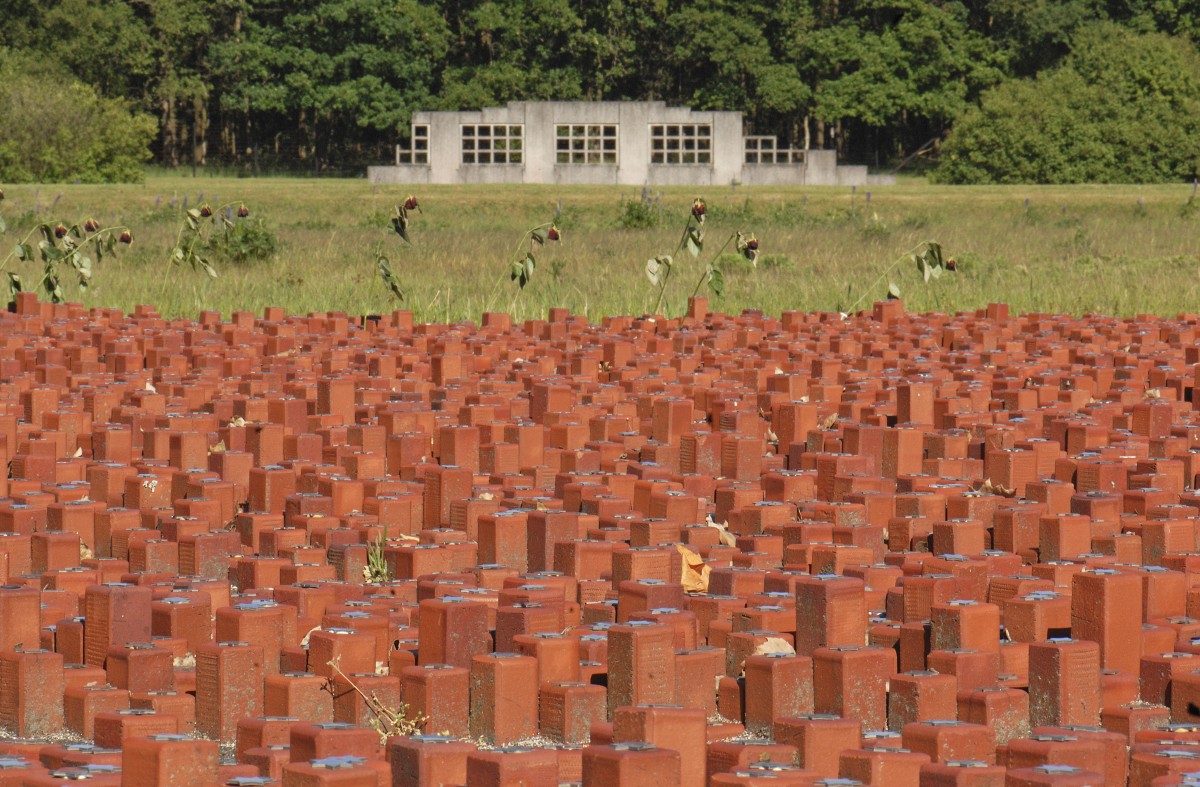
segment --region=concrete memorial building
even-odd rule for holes
[[[663,102],[577,102],[516,102],[475,111],[420,111],[413,114],[411,140],[406,147],[398,146],[394,165],[368,167],[369,182],[421,184],[511,183],[708,186],[733,184],[760,185],[884,185],[895,181],[889,176],[868,175],[866,167],[838,165],[834,151],[782,149],[774,135],[746,135],[741,112],[696,110],[668,106]]]

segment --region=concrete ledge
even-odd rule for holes
[[[370,183],[376,185],[391,185],[407,183],[426,184],[431,182],[431,168],[425,165],[394,165],[390,166],[378,166],[368,167],[367,176]]]

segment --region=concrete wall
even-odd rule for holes
[[[839,166],[834,151],[806,151],[805,163],[777,164],[745,164],[742,115],[738,112],[702,111],[667,106],[662,102],[513,102],[506,106],[459,112],[416,112],[411,124],[429,126],[428,164],[408,164],[367,168],[370,182],[380,184],[526,183],[707,186],[737,183],[752,185],[867,185],[867,168]],[[617,125],[617,163],[558,163],[556,125]],[[710,161],[706,163],[652,163],[651,128],[655,124],[709,125],[712,131]],[[479,164],[463,163],[462,125],[523,126],[521,163]],[[880,186],[887,182],[887,176],[871,176],[871,182]]]

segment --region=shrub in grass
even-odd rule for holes
[[[266,227],[262,219],[251,222],[238,222],[226,232],[214,235],[210,240],[209,245],[214,256],[222,257],[236,264],[245,264],[265,261],[274,255],[278,247],[278,241],[276,235]]]
[[[644,188],[638,200],[623,200],[621,204],[621,211],[616,223],[619,228],[626,229],[646,229],[658,226],[663,221],[661,199]]]

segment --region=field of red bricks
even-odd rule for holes
[[[0,518],[0,787],[58,785],[496,785],[988,785],[1200,785],[1200,316],[1116,318],[1010,314],[1001,304],[974,313],[914,315],[892,300],[860,314],[709,315],[701,298],[683,319],[611,317],[596,325],[559,309],[519,325],[494,312],[477,324],[415,325],[407,311],[359,319],[340,314],[202,313],[196,321],[41,303],[26,293],[0,319]]]

